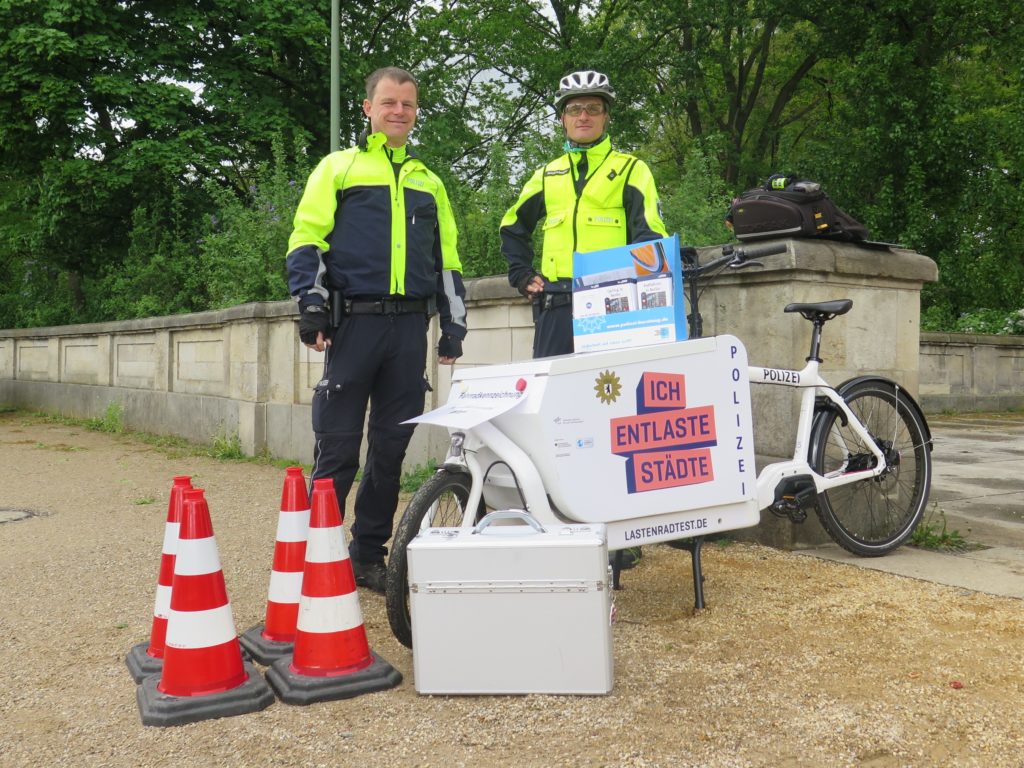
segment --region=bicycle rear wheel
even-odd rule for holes
[[[865,427],[886,457],[887,469],[880,475],[826,491],[818,495],[818,516],[829,535],[844,549],[861,556],[881,556],[899,547],[910,535],[921,519],[929,494],[932,471],[929,440],[923,418],[911,400],[891,382],[868,379],[854,385],[843,395],[847,405]],[[818,474],[830,477],[874,467],[878,463],[865,443],[844,420],[844,415],[833,408],[818,418],[812,434],[809,462]]]
[[[407,647],[412,648],[412,633],[409,595],[407,546],[423,527],[456,527],[462,525],[463,515],[470,493],[471,478],[469,474],[440,469],[417,491],[407,506],[393,537],[387,569],[386,600],[389,623],[396,638]]]

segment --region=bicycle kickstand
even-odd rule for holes
[[[703,584],[704,578],[702,573],[701,558],[701,550],[704,539],[701,535],[688,539],[672,542],[674,546],[689,551],[691,555],[694,590],[694,606],[695,610],[703,609],[705,605],[703,590]]]

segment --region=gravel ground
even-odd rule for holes
[[[148,636],[171,477],[188,473],[207,495],[237,630],[242,631],[263,619],[283,469],[260,465],[176,456],[127,437],[100,434],[16,414],[0,414],[0,509],[31,510],[31,518],[0,524],[0,762],[1,766],[360,766],[821,766],[1019,766],[1024,764],[1024,650],[1020,602],[793,555],[755,545],[708,544],[704,556],[708,608],[694,614],[688,554],[662,546],[647,547],[640,567],[624,574],[624,590],[616,594],[615,689],[608,697],[423,697],[412,685],[412,655],[390,636],[382,597],[361,591],[361,605],[371,647],[406,676],[396,690],[302,707],[277,702],[262,712],[172,728],[142,727],[124,655]]]

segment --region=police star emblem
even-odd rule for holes
[[[610,404],[615,402],[621,393],[621,383],[619,377],[611,371],[604,371],[597,377],[594,388],[598,398],[605,404]]]

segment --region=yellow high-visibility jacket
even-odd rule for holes
[[[665,237],[667,233],[659,209],[658,195],[650,168],[635,156],[613,150],[608,137],[586,151],[587,171],[585,180],[579,178],[578,167],[582,152],[566,153],[536,171],[524,187],[517,201],[504,216],[500,228],[502,251],[509,263],[509,283],[520,290],[535,273],[532,235],[538,223],[544,218],[540,273],[551,282],[573,277],[572,258],[574,252],[586,252]]]

